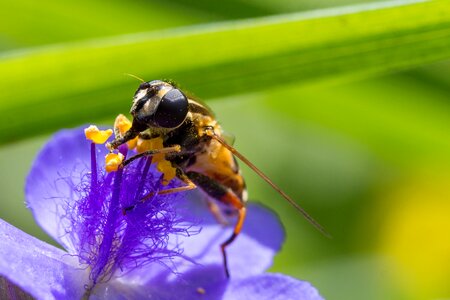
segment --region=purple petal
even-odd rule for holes
[[[241,280],[232,281],[226,291],[222,299],[230,299],[237,300],[242,299],[277,300],[275,299],[284,300],[290,299],[301,300],[323,300],[323,299],[318,292],[310,283],[297,280],[291,277],[279,274],[265,274],[263,275],[255,276]],[[207,291],[205,288],[205,295]]]
[[[279,220],[275,214],[264,207],[251,203],[248,207],[248,213],[241,233],[231,245],[226,249],[228,260],[230,273],[233,278],[243,278],[254,275],[261,274],[271,266],[273,261],[273,256],[279,251],[284,240],[284,230]],[[223,258],[220,249],[220,245],[232,235],[232,228],[225,229],[214,220],[207,210],[203,210],[206,215],[204,218],[207,223],[198,235],[192,236],[184,239],[182,245],[184,249],[184,255],[204,266],[218,265],[223,267]],[[202,266],[196,266],[197,269]]]
[[[225,279],[219,280],[210,276],[219,270],[213,267],[208,270],[197,270],[177,281],[155,284],[150,284],[147,286],[134,286],[133,282],[123,281],[124,282],[117,281],[111,282],[106,286],[100,286],[96,293],[97,298],[120,299],[158,299],[162,300],[179,299],[212,299],[233,300],[246,299],[271,300],[275,299],[286,300],[292,299],[299,300],[323,300],[318,291],[310,283],[298,280],[291,277],[279,274],[263,274],[241,279]]]
[[[146,267],[134,270],[124,269],[125,275],[121,278],[112,279],[111,284],[104,285],[105,294],[118,296],[122,294],[147,295],[153,294],[163,296],[166,291],[173,295],[173,285],[180,290],[190,291],[195,287],[211,284],[225,290],[229,282],[225,277],[220,244],[231,236],[232,228],[225,229],[215,221],[204,205],[198,205],[180,197],[179,207],[185,207],[180,215],[180,219],[186,222],[202,220],[200,234],[191,236],[173,235],[172,243],[184,249],[184,259],[176,258],[146,265]],[[81,181],[81,177],[89,168],[89,155],[90,143],[85,140],[82,129],[59,132],[44,148],[38,156],[27,179],[26,191],[28,203],[40,225],[72,253],[78,248],[71,243],[70,234],[70,218],[67,218],[66,203],[77,203],[79,196],[74,192]],[[278,252],[284,239],[284,231],[277,217],[268,210],[256,205],[249,205],[247,218],[244,224],[243,231],[227,249],[229,267],[233,282],[263,273],[272,263],[274,254]],[[127,220],[135,215],[142,215],[146,211],[143,205],[126,215]],[[124,186],[133,190],[132,196],[138,188],[129,183]],[[99,146],[104,155],[106,150]],[[169,203],[175,200],[167,198]],[[101,293],[101,288],[96,290]],[[136,288],[130,289],[130,285]]]
[[[78,265],[75,259],[69,256],[66,252],[40,241],[16,228],[0,219],[0,274],[7,278],[38,299],[80,299],[84,291],[84,280],[87,280],[87,274],[84,270],[76,269]]]
[[[175,262],[164,265],[153,264],[144,269],[138,270],[125,276],[124,281],[132,281],[143,286],[148,285],[157,287],[175,283],[181,290],[184,286],[189,289],[201,282],[208,282],[219,283],[227,282],[225,275],[222,256],[219,245],[231,235],[232,228],[224,228],[216,222],[206,209],[193,205],[190,211],[205,219],[200,234],[188,237],[177,236],[177,240],[184,251],[182,255],[195,263],[190,262],[185,259],[177,258]],[[240,279],[261,274],[271,266],[275,254],[279,251],[284,240],[284,230],[279,220],[271,211],[256,204],[249,204],[248,209],[248,216],[244,224],[242,233],[236,239],[227,250],[231,279]],[[173,274],[174,270],[178,275]]]
[[[161,299],[174,299],[178,298],[187,299],[215,299],[230,300],[249,299],[268,300],[279,299],[285,300],[289,299],[302,300],[324,300],[310,283],[298,280],[291,277],[279,274],[262,274],[240,279],[234,279],[217,281],[213,280],[205,273],[200,272],[191,276],[190,285],[184,284],[180,289],[180,282],[166,286],[158,289],[156,298]]]
[[[63,208],[66,202],[74,197],[73,192],[73,185],[80,182],[80,174],[88,168],[90,149],[90,143],[84,138],[84,134],[82,130],[63,130],[54,135],[41,151],[36,158],[26,181],[25,190],[27,204],[31,210],[37,223],[51,236],[69,251],[74,249],[64,231],[68,224],[61,224],[68,221],[61,218],[64,213]]]

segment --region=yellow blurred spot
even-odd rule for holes
[[[98,144],[104,144],[112,134],[114,132],[110,129],[106,130],[99,130],[96,125],[92,125],[85,129],[85,133],[86,139],[91,140],[93,143]]]
[[[382,228],[381,252],[392,259],[397,267],[396,273],[398,281],[403,283],[407,291],[411,293],[412,297],[418,299],[445,297],[450,296],[450,287],[449,283],[450,273],[450,187],[448,178],[440,178],[436,176],[428,176],[407,183],[386,198],[388,206],[383,209],[383,218],[385,222]]]
[[[116,117],[115,121],[114,126],[116,133],[116,135],[122,135],[122,136],[132,127],[132,123],[127,117],[122,114],[120,114]],[[127,142],[127,145],[129,149],[133,149],[135,148],[137,143],[138,137],[135,138]]]
[[[176,170],[169,161],[165,160],[165,153],[160,153],[162,154],[157,154],[153,155],[152,159],[152,163],[155,163],[158,171],[163,173],[163,179],[162,184],[167,185],[172,179],[176,177]],[[140,153],[150,150],[160,149],[164,148],[163,140],[160,136],[156,138],[146,140],[138,139],[137,146],[137,152]]]
[[[110,172],[117,171],[119,168],[124,158],[124,157],[121,153],[115,154],[117,153],[110,153],[105,156],[105,168],[108,173]]]

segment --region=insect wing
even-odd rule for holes
[[[288,202],[312,225],[324,235],[330,238],[331,236],[312,216],[308,214],[304,208],[299,205],[288,195],[279,187],[265,174],[258,168],[252,163],[243,155],[232,146],[227,143],[224,139],[216,134],[211,130],[210,136],[215,139],[219,142],[237,157],[242,161],[256,173],[265,181],[276,191]]]

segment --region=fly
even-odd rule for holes
[[[260,170],[230,144],[226,140],[226,136],[211,110],[203,104],[186,96],[183,92],[171,83],[159,80],[147,82],[142,82],[135,93],[130,113],[134,117],[131,123],[122,115],[118,116],[115,124],[116,138],[106,146],[111,150],[115,149],[125,143],[134,143],[139,153],[122,162],[122,168],[140,157],[153,156],[152,162],[157,162],[159,170],[163,172],[165,185],[176,177],[185,184],[179,187],[164,189],[157,192],[159,195],[185,191],[198,188],[204,191],[208,197],[208,207],[219,222],[224,220],[221,209],[218,203],[237,214],[237,218],[232,235],[220,245],[226,277],[230,276],[227,259],[226,248],[234,241],[241,231],[246,215],[247,192],[245,182],[235,158],[236,157],[246,164],[293,206],[303,217],[323,234],[329,236],[322,226],[317,222],[300,206],[275,184]],[[155,194],[150,194],[141,199],[142,203],[151,198]],[[122,125],[125,121],[129,123],[125,130]],[[124,208],[125,212],[134,208],[135,206]]]

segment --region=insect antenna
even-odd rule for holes
[[[206,129],[207,134],[216,140],[220,143],[242,161],[264,180],[288,202],[312,225],[326,237],[331,238],[331,235],[310,215],[306,211],[306,210],[299,205],[288,195],[279,187],[266,175],[258,168],[232,146],[219,136],[211,129]]]
[[[124,73],[124,75],[134,78],[142,82],[143,83],[146,81],[141,78],[135,75],[127,73]]]

